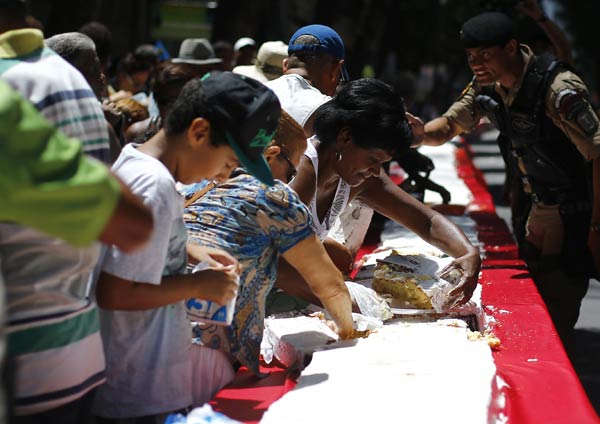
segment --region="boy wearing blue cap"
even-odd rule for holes
[[[147,247],[137,253],[126,254],[114,247],[109,248],[101,267],[96,293],[101,312],[101,328],[106,357],[107,383],[97,391],[93,413],[112,422],[164,422],[164,414],[192,406],[192,372],[190,355],[197,355],[197,346],[191,347],[192,333],[184,308],[184,299],[201,298],[224,304],[234,296],[237,290],[237,261],[225,252],[212,250],[199,258],[213,265],[207,270],[185,276],[187,231],[183,221],[183,199],[176,190],[176,181],[188,184],[205,179],[226,179],[239,162],[265,184],[273,185],[271,172],[262,154],[263,149],[272,140],[280,114],[279,102],[273,93],[257,81],[228,72],[224,72],[204,79],[191,81],[186,84],[165,123],[165,127],[143,145],[127,145],[113,167],[114,172],[152,209],[156,230]]]

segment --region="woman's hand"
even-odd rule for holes
[[[105,118],[113,128],[119,123],[123,115],[121,111],[116,107],[115,103],[107,99],[104,99],[101,104]]]
[[[204,246],[192,243],[187,243],[187,250],[190,263],[195,264],[202,262],[206,263],[208,268],[219,270],[229,269],[239,273],[239,265],[237,260],[227,252],[221,249]]]
[[[348,323],[344,323],[344,325],[342,326],[336,322],[335,325],[335,330],[338,334],[341,340],[348,340],[353,338],[353,322],[351,321]]]
[[[451,296],[454,296],[461,292],[463,293],[463,297],[458,304],[461,305],[466,303],[470,300],[478,282],[478,278],[481,266],[481,258],[478,250],[474,250],[454,260],[448,265],[440,271],[439,276],[444,279],[448,280],[452,280],[452,274],[458,270],[462,275],[458,284],[450,293]]]
[[[353,331],[352,302],[349,291],[344,282],[343,276],[330,259],[321,242],[316,236],[312,235],[297,244],[283,254],[283,258],[298,271],[310,289],[329,313],[337,325],[338,333],[342,339],[349,338]]]
[[[108,99],[112,102],[116,102],[120,100],[133,97],[133,93],[129,91],[121,90],[119,90],[119,91],[113,94]]]

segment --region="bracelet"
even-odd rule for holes
[[[596,232],[600,232],[600,222],[592,222],[590,225],[590,231]]]
[[[542,23],[548,21],[548,18],[545,13],[541,15],[539,19],[536,20],[537,23]]]

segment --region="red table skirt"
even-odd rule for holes
[[[545,306],[528,272],[526,265],[518,257],[517,248],[504,221],[496,215],[494,205],[480,171],[474,167],[467,149],[457,149],[457,171],[473,193],[474,201],[468,208],[469,214],[477,223],[478,235],[486,250],[480,282],[483,286],[482,301],[487,313],[498,322],[492,329],[502,342],[501,348],[493,353],[498,375],[506,382],[507,386],[504,391],[508,399],[504,413],[508,418],[508,423],[596,423],[600,422],[566,354]]]
[[[506,404],[502,412],[507,416],[509,424],[532,423],[582,424],[600,422],[585,393],[568,359],[542,300],[524,264],[517,256],[517,249],[506,225],[496,214],[492,198],[488,191],[481,172],[473,166],[467,147],[457,149],[457,172],[472,192],[474,199],[466,210],[477,224],[479,238],[486,250],[480,281],[483,287],[482,300],[488,314],[496,320],[493,330],[502,342],[502,347],[493,353],[498,375],[506,384],[502,390],[506,398]],[[251,423],[258,422],[269,405],[294,387],[294,378],[281,368],[262,368],[270,375],[262,380],[253,376],[243,367],[232,384],[219,392],[211,403],[214,408],[237,420]],[[361,248],[359,256],[371,252],[376,246],[371,245]]]

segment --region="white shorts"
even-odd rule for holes
[[[219,390],[233,381],[236,374],[226,355],[221,351],[198,345],[193,345],[190,350],[190,358],[192,362],[192,393],[193,407],[201,406],[212,399]]]

